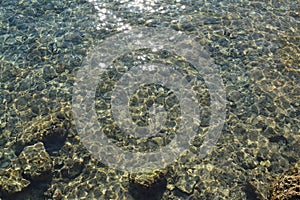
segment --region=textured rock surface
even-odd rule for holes
[[[48,153],[47,153],[43,143],[39,142],[35,144],[30,146],[26,146],[21,153],[19,157],[19,161],[22,168],[23,172],[24,175],[29,177],[32,179],[38,179],[42,176],[49,175],[51,176],[52,168],[52,161]]]
[[[150,187],[154,184],[161,181],[161,179],[164,179],[168,171],[166,170],[168,169],[163,169],[161,170],[156,170],[156,171],[141,173],[143,172],[136,174],[131,174],[129,177],[129,181],[133,183],[134,184],[140,185],[143,187]]]
[[[45,116],[39,116],[33,119],[30,123],[26,123],[24,128],[22,132],[18,133],[16,141],[12,146],[18,150],[25,146],[39,142],[43,142],[46,149],[50,154],[57,153],[59,149],[64,143],[68,133],[68,129],[70,128],[70,124],[71,122],[68,115],[70,115],[70,107],[62,105],[62,107],[57,110],[53,110],[52,113]]]
[[[281,176],[279,177],[272,183],[271,188],[271,200],[291,200],[300,199],[300,162],[299,162],[290,170]]]
[[[11,168],[4,170],[0,170],[0,191],[2,191],[5,195],[6,193],[10,194],[22,191],[25,188],[30,184],[30,181],[27,180],[22,177],[21,172],[22,172],[20,168]]]
[[[35,199],[132,199],[130,188],[132,179],[149,187],[147,191],[155,192],[157,188],[151,190],[156,178],[166,180],[166,185],[163,189],[161,199],[249,199],[253,198],[264,199],[269,196],[270,182],[274,177],[278,176],[300,159],[299,82],[300,78],[299,41],[299,1],[210,1],[168,1],[162,4],[158,1],[93,1],[95,4],[82,0],[56,0],[21,1],[1,0],[0,41],[1,47],[0,68],[0,198],[8,197],[3,193],[15,194],[21,191],[19,199],[31,199],[31,193],[37,188],[29,188],[33,180],[26,180],[42,173],[36,165],[31,165],[29,161],[39,160],[38,156],[27,152],[21,156],[25,166],[20,166],[18,158],[23,150],[41,142],[53,163],[50,183],[44,182],[45,187]],[[200,133],[188,151],[195,156],[185,156],[175,161],[163,177],[157,176],[131,178],[127,173],[110,169],[87,152],[76,132],[70,110],[74,77],[84,58],[94,46],[99,45],[108,37],[114,34],[131,28],[144,26],[157,27],[168,27],[196,37],[197,42],[205,47],[220,68],[220,74],[223,79],[228,100],[226,122],[214,151],[202,160],[196,156],[202,143],[202,138],[209,124],[210,110],[202,109]],[[162,145],[167,145],[174,135],[179,122],[172,118],[178,116],[178,109],[170,113],[169,135],[161,135],[149,141],[144,139],[124,138],[124,134],[118,130],[110,115],[110,97],[113,84],[109,84],[117,81],[124,67],[139,65],[146,62],[161,61],[180,68],[192,68],[188,62],[179,56],[164,52],[153,52],[142,50],[116,59],[107,75],[98,78],[102,80],[97,89],[96,105],[99,119],[108,136],[118,145],[131,149],[146,150],[150,147],[157,148]],[[274,184],[274,191],[281,199],[285,195],[280,186],[290,187],[289,196],[297,190],[298,175],[289,174],[279,178],[280,182]],[[131,99],[141,104],[151,103],[157,94],[144,88]],[[132,117],[140,124],[145,125],[145,107],[137,106],[132,109]],[[209,94],[198,97],[204,108],[209,106]],[[193,89],[207,92],[201,84],[195,84]],[[187,77],[196,73],[185,70]],[[164,102],[168,92],[158,102]],[[143,92],[149,92],[146,96]]]

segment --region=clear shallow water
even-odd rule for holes
[[[81,198],[94,199],[144,199],[148,196],[155,194],[151,199],[263,199],[268,197],[272,180],[294,165],[299,159],[299,92],[299,2],[295,1],[272,2],[216,1],[209,2],[201,1],[186,2],[176,1],[167,1],[163,3],[156,1],[73,1],[1,1],[1,30],[1,59],[0,128],[1,194],[1,199],[64,199],[77,199]],[[95,47],[99,47],[112,36],[139,27],[165,27],[195,37],[196,42],[202,46],[219,68],[226,92],[226,117],[224,127],[212,153],[201,159],[195,155],[203,141],[201,136],[209,125],[207,120],[211,115],[205,106],[209,105],[209,96],[199,74],[199,87],[203,87],[204,94],[199,97],[202,108],[200,135],[188,150],[193,153],[182,157],[170,165],[166,170],[152,176],[132,175],[110,168],[93,158],[82,144],[72,118],[71,107],[73,85],[76,80],[76,73]],[[110,138],[116,140],[118,145],[139,148],[138,142],[130,139],[124,140],[124,136],[115,126],[107,112],[110,93],[114,84],[127,67],[137,66],[148,62],[157,61],[175,65],[188,76],[195,72],[185,59],[172,53],[152,52],[145,50],[122,56],[116,59],[111,67],[111,74],[103,74],[97,90],[97,113]],[[145,99],[138,104],[148,103],[158,95],[159,88],[143,87],[140,94]],[[143,125],[148,123],[143,119],[148,114],[140,115],[139,109],[135,110],[135,105],[132,101],[132,117]],[[170,113],[168,130],[176,127],[176,118],[178,110]],[[148,148],[154,148],[151,143],[140,141]],[[164,99],[169,95],[167,88],[164,88]],[[40,169],[33,161],[41,161]],[[43,154],[31,153],[36,149]],[[118,74],[115,69],[124,70]],[[146,99],[142,94],[148,91]],[[35,146],[39,141],[44,144]],[[167,140],[172,138],[172,131]]]

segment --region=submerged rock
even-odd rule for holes
[[[157,170],[149,172],[133,174],[132,173],[129,177],[130,182],[134,184],[139,185],[143,187],[150,187],[155,184],[159,182],[163,179],[167,172],[166,168],[161,170]]]
[[[26,125],[25,124],[25,129],[21,132],[17,138],[17,142],[14,145],[17,151],[22,148],[28,145],[31,145],[38,142],[43,142],[46,150],[49,154],[53,154],[53,153],[58,151],[64,143],[67,136],[70,125],[69,114],[69,109],[68,105],[67,105],[52,113],[46,116],[40,116],[36,118]]]
[[[166,189],[167,185],[166,175],[168,171],[167,169],[159,169],[161,170],[156,170],[138,173],[129,175],[129,179],[130,183],[129,188],[129,194],[135,199],[151,199],[155,200],[162,199],[163,194]]]
[[[0,170],[0,192],[2,192],[6,194],[10,194],[22,191],[22,190],[28,186],[29,186],[30,182],[22,177],[21,173],[21,169],[17,167],[18,168],[9,168],[5,170]]]
[[[293,200],[300,199],[300,162],[298,162],[293,168],[283,175],[278,178],[277,179],[271,186],[271,200]]]
[[[41,176],[49,174],[52,170],[52,161],[48,153],[47,153],[43,143],[39,142],[35,144],[30,146],[26,146],[19,156],[19,158],[24,175],[29,177],[32,179],[37,179],[41,178]]]

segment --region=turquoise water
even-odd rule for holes
[[[300,64],[300,2],[291,0],[281,1],[156,1],[138,0],[111,1],[85,0],[67,1],[4,1],[0,5],[0,88],[0,199],[7,199],[246,199],[271,199],[271,191],[273,181],[299,162],[300,148],[299,102],[300,98],[299,70]],[[107,154],[106,163],[92,153],[101,151],[101,145],[86,145],[74,118],[74,84],[78,82],[78,72],[86,65],[98,66],[96,61],[113,60],[99,76],[99,82],[95,90],[95,107],[97,118],[105,135],[124,151],[141,152],[152,152],[172,143],[184,123],[181,96],[161,83],[149,84],[139,76],[154,77],[176,79],[175,72],[165,71],[157,72],[155,67],[163,65],[179,72],[189,82],[195,97],[189,97],[199,103],[200,117],[192,122],[198,126],[194,130],[188,124],[183,134],[197,133],[186,149],[181,149],[183,154],[162,168],[148,172],[135,173],[110,166],[116,156]],[[119,84],[135,75],[137,82],[144,83],[135,90],[127,103],[130,107],[128,117],[120,111],[117,115],[122,123],[116,123],[111,103],[122,102],[125,97],[112,101],[116,85],[121,87],[120,94],[128,88]],[[216,141],[206,144],[207,132],[212,123],[209,119],[213,116],[213,100],[225,97],[224,122]],[[200,63],[213,63],[223,86],[216,97],[211,94],[209,79],[199,72],[190,58],[199,59]],[[146,129],[133,128],[129,122],[143,128],[155,124],[151,130],[159,130],[157,135],[151,135],[150,139],[137,137],[140,129],[143,134]],[[143,44],[139,44],[135,41],[138,36],[133,30],[145,30]],[[203,157],[198,155],[204,145],[213,147],[212,151]],[[164,49],[146,48],[151,44],[160,44],[159,40],[164,42]],[[144,73],[136,72],[127,77],[130,70],[139,67]],[[136,157],[137,165],[150,162]],[[189,114],[195,109],[189,101],[187,109]],[[178,39],[180,34],[184,34],[189,40]],[[161,35],[154,30],[170,30]],[[93,64],[89,59],[94,55],[98,56]],[[84,129],[88,135],[93,135],[91,129]],[[191,47],[202,47],[200,53]],[[81,93],[84,99],[88,90]],[[122,50],[123,55],[113,54]],[[192,55],[184,52],[191,49]],[[81,110],[86,108],[82,101]],[[122,47],[128,45],[128,50]],[[123,124],[127,129],[121,129]]]

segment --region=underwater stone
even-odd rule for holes
[[[24,171],[24,175],[28,176],[33,179],[35,179],[39,178],[43,175],[45,175],[50,172],[52,171],[52,161],[48,153],[47,153],[43,143],[39,142],[31,146],[26,146],[19,156],[19,158],[22,168]]]
[[[21,176],[21,169],[19,168],[9,168],[5,170],[0,170],[0,191],[1,191],[8,194],[19,192],[23,190],[23,188],[26,188],[30,183],[31,182],[25,179]]]
[[[294,167],[284,174],[276,179],[271,185],[271,194],[270,199],[273,200],[293,200],[300,199],[300,162],[298,162]]]
[[[129,178],[130,181],[135,184],[140,185],[143,187],[150,187],[154,184],[158,182],[163,179],[167,172],[167,169],[160,169],[162,170],[151,171],[153,172],[148,172],[133,174],[130,175]]]
[[[194,187],[196,184],[199,178],[200,177],[195,176],[195,175],[190,173],[191,170],[188,170],[189,172],[185,174],[186,173],[180,174],[177,176],[177,180],[175,184],[176,187],[180,190],[188,194],[191,194],[193,191]]]

